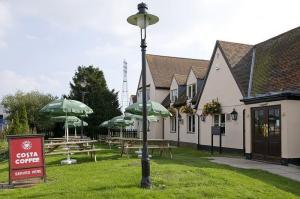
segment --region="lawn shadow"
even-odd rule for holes
[[[175,152],[172,159],[166,157],[157,157],[151,160],[158,164],[177,164],[190,166],[200,168],[226,169],[257,180],[264,182],[284,191],[289,192],[297,196],[300,196],[300,189],[299,189],[300,183],[296,181],[277,175],[270,173],[266,171],[255,169],[244,169],[240,168],[232,167],[228,165],[214,163],[209,161],[210,157],[206,157],[202,156],[201,151],[198,151],[199,155],[198,157],[194,151],[192,156],[179,150],[177,154],[175,150]],[[226,156],[230,156],[230,154],[226,154]]]

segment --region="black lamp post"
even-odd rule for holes
[[[142,172],[141,187],[144,188],[151,188],[150,169],[150,161],[148,152],[147,139],[147,118],[146,95],[146,58],[145,56],[147,44],[146,46],[146,27],[150,25],[152,25],[158,22],[159,18],[157,16],[147,13],[148,8],[146,4],[145,3],[141,3],[139,4],[138,5],[138,13],[127,18],[127,22],[130,24],[137,26],[140,28],[141,40],[142,62],[142,93],[143,115],[143,144],[141,164],[142,166]]]
[[[81,83],[80,81],[80,85],[82,88],[83,89],[87,86],[87,84],[85,77]],[[83,121],[81,117],[81,139],[83,139]],[[82,90],[82,103],[84,103],[84,97],[85,93],[84,90]]]

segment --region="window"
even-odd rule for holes
[[[177,99],[177,89],[173,89],[175,90],[171,90],[170,93],[170,98],[171,102],[175,102]]]
[[[148,88],[150,87],[146,88],[146,101],[150,100],[150,88]],[[139,90],[138,91],[138,102],[142,102],[142,89],[141,89]]]
[[[196,92],[196,84],[190,84],[192,85],[188,85],[187,88],[187,93],[188,99],[191,99],[195,96]]]
[[[225,114],[215,114],[213,120],[214,121],[213,125],[216,126],[220,126],[221,128],[221,133],[224,134],[225,134]]]
[[[190,133],[194,133],[195,131],[195,115],[188,115],[187,118],[187,122],[188,132]]]
[[[170,120],[171,132],[176,132],[176,117],[170,117]]]

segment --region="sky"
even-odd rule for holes
[[[127,23],[127,17],[137,12],[137,5],[140,1],[132,0],[18,0],[0,0],[0,99],[6,95],[14,93],[18,90],[25,91],[37,90],[57,96],[70,93],[69,83],[79,65],[94,65],[104,72],[108,87],[117,91],[122,91],[122,69],[124,58],[128,63],[128,84],[129,94],[135,94],[139,78],[141,67],[140,37],[138,28]],[[272,0],[168,0],[147,0],[149,12],[158,16],[160,21],[147,29],[147,53],[152,54],[201,59],[210,59],[216,40],[221,40],[251,44],[256,44],[300,25],[300,0],[286,0],[282,1]]]

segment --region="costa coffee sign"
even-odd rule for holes
[[[45,167],[44,156],[43,145],[44,139],[43,135],[30,135],[28,136],[8,136],[9,150],[9,174],[10,182],[20,179],[33,178],[37,177],[41,177],[45,179]]]

